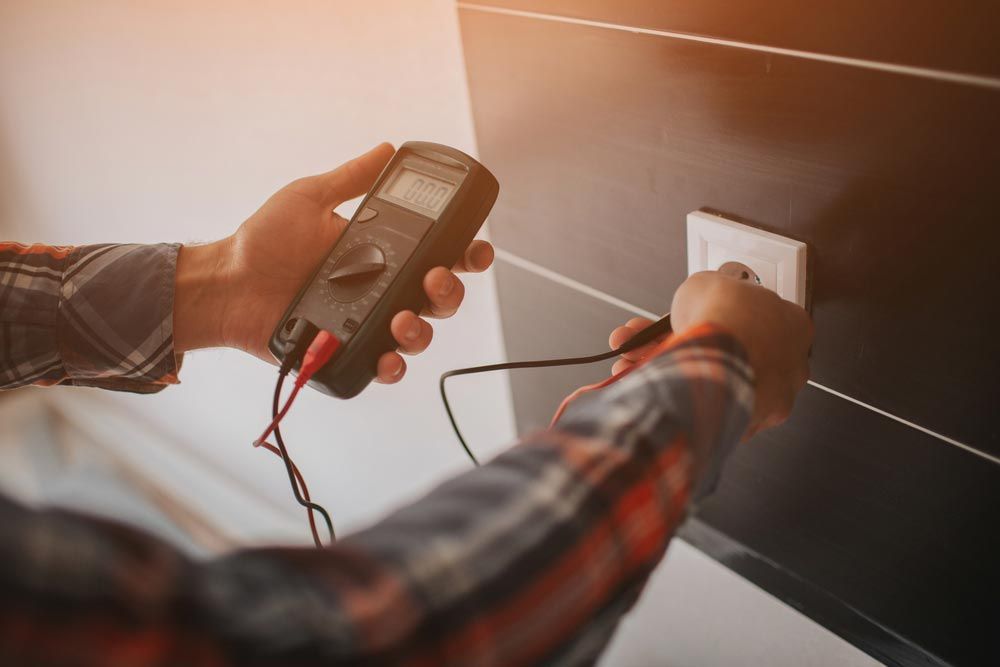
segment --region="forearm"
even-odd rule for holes
[[[227,345],[225,322],[239,315],[227,312],[232,288],[227,263],[229,239],[203,245],[110,245],[62,247],[0,243],[0,364],[0,390],[31,384],[75,384],[136,391],[154,391],[177,380],[175,356],[191,350]]]
[[[143,392],[155,391],[175,381],[178,364],[173,347],[174,269],[177,247],[172,245],[106,245],[71,247],[27,246],[5,242],[0,248],[0,388],[11,388],[29,384],[74,384]]]
[[[508,665],[559,662],[575,663],[602,647],[622,614],[630,608],[686,511],[689,499],[705,491],[719,462],[745,430],[752,407],[752,379],[739,346],[729,336],[704,328],[669,344],[673,347],[614,387],[580,401],[567,412],[558,429],[533,435],[489,464],[449,482],[420,501],[344,542],[373,562],[392,563],[404,575],[405,588],[379,606],[377,615],[357,614],[355,631],[366,637],[380,637],[380,644],[364,647],[374,656],[394,655],[429,664],[455,664],[485,661]],[[413,610],[415,601],[422,605],[407,626],[387,623],[399,608]],[[387,634],[381,623],[399,629],[395,637]]]
[[[59,630],[60,610],[70,603],[85,607],[94,624],[158,638],[157,648],[144,662],[153,665],[197,644],[206,663],[219,664],[223,655],[235,664],[433,664],[575,662],[597,653],[661,556],[691,497],[718,455],[739,438],[751,409],[750,381],[739,347],[727,336],[701,330],[612,388],[572,406],[557,430],[534,435],[488,464],[446,483],[421,500],[325,550],[279,549],[246,551],[209,564],[194,564],[133,531],[89,526],[65,515],[42,519],[9,511],[0,523],[0,550],[7,564],[0,612],[20,617],[22,628]],[[61,578],[60,567],[18,546],[41,543],[40,536],[69,535],[78,553],[94,554],[95,563],[78,562]],[[91,645],[74,647],[81,663],[110,661],[109,645],[90,638]],[[35,600],[30,614],[18,607],[17,599]],[[20,646],[24,650],[46,651],[56,647]],[[137,581],[155,582],[156,586],[133,587]]]
[[[179,353],[206,348],[221,347],[225,344],[224,323],[228,315],[227,310],[229,285],[227,284],[228,274],[226,240],[202,245],[183,245],[178,252],[175,285],[175,300],[173,317],[175,350]]]

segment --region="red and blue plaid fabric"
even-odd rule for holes
[[[669,340],[643,366],[618,383],[573,403],[556,428],[530,435],[488,464],[446,482],[423,498],[327,549],[257,548],[206,561],[191,560],[166,543],[129,526],[63,511],[30,509],[0,498],[0,665],[158,665],[574,665],[594,663],[624,613],[631,608],[693,498],[712,487],[722,459],[744,431],[753,405],[752,376],[741,347],[727,333],[706,325]],[[148,382],[152,388],[174,379],[169,324],[173,272],[169,247],[105,246],[106,250],[81,266],[95,250],[8,248],[0,273],[4,344],[0,370],[6,386],[48,381]],[[81,292],[71,314],[60,311]],[[37,343],[11,338],[39,335]]]

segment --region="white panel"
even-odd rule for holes
[[[753,269],[761,279],[763,285],[786,299],[805,307],[806,301],[806,244],[702,211],[689,213],[687,220],[688,256],[688,273],[718,269],[725,261],[738,261]]]

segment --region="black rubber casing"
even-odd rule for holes
[[[377,363],[381,355],[398,347],[390,331],[390,322],[397,312],[408,310],[419,313],[429,304],[422,285],[426,272],[438,266],[451,267],[458,262],[486,219],[498,195],[499,185],[494,176],[476,160],[456,149],[430,142],[407,142],[401,146],[359,206],[345,231],[331,249],[328,260],[343,251],[342,244],[349,244],[351,227],[370,223],[358,222],[358,218],[400,162],[412,155],[466,171],[467,175],[444,209],[407,257],[401,258],[390,283],[357,329],[341,347],[330,362],[313,376],[309,384],[320,391],[341,398],[350,398],[361,392],[376,376]],[[269,342],[269,348],[279,362],[283,360],[286,326],[296,315],[304,298],[316,299],[311,290],[322,290],[320,274],[329,268],[325,260],[298,294],[278,323]],[[314,315],[308,318],[317,326],[335,333],[333,322],[314,321],[323,317]],[[373,205],[385,210],[396,206],[379,197]],[[396,215],[405,215],[400,206]]]

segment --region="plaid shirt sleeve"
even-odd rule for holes
[[[162,542],[123,525],[56,511],[34,512],[0,500],[0,664],[146,665],[574,665],[594,662],[624,613],[631,608],[693,497],[710,489],[722,459],[746,428],[752,406],[752,377],[742,349],[730,335],[706,325],[667,342],[651,360],[620,382],[573,404],[556,429],[532,435],[488,464],[455,478],[370,528],[323,550],[283,548],[245,550],[207,563],[188,560]]]
[[[143,393],[155,392],[177,381],[179,361],[173,350],[173,303],[177,245],[97,245],[74,247],[29,246],[13,243],[0,243],[0,390],[31,384],[42,385],[62,384],[90,386]]]

